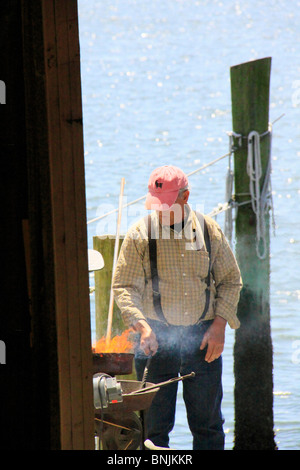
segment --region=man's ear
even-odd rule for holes
[[[186,190],[183,194],[184,203],[186,204],[188,201],[190,193],[189,190]]]

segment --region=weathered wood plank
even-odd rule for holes
[[[53,201],[53,225],[55,260],[58,354],[60,377],[60,392],[62,449],[75,449],[94,448],[93,431],[92,364],[89,302],[85,192],[82,123],[80,72],[77,20],[77,2],[63,1],[44,1],[43,3],[45,20],[44,29],[45,33],[46,73],[47,92],[49,103],[49,127],[51,178]]]

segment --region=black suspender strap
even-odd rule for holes
[[[205,220],[205,217],[203,215],[204,229],[204,239],[206,247],[206,249],[209,255],[209,263],[208,274],[205,280],[206,284],[206,289],[205,293],[206,297],[205,307],[203,312],[199,320],[199,321],[203,319],[207,313],[208,309],[209,309],[210,297],[210,282],[211,262],[211,247],[207,224]]]
[[[160,320],[164,323],[168,325],[168,323],[163,313],[161,305],[161,296],[159,290],[159,282],[157,266],[157,250],[156,239],[152,239],[151,234],[151,214],[148,217],[148,233],[149,249],[150,265],[152,282],[153,300],[153,304],[157,315]]]

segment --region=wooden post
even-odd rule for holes
[[[117,223],[117,231],[115,240],[114,251],[113,263],[112,268],[112,279],[113,279],[117,263],[119,251],[119,244],[120,230],[122,211],[122,205],[124,189],[125,182],[125,178],[122,178],[119,199],[119,205]],[[111,340],[112,326],[113,317],[114,303],[114,297],[112,285],[112,281],[111,283],[110,296],[110,300],[108,314],[107,330],[106,337],[106,345],[109,346]]]
[[[270,329],[270,303],[269,214],[265,214],[266,232],[266,255],[264,259],[258,258],[256,250],[256,218],[251,203],[239,206],[236,224],[236,253],[244,284],[238,309],[238,316],[242,325],[236,332],[234,351],[235,395],[235,450],[275,450],[273,423],[273,359]],[[256,131],[261,135],[268,131],[269,117],[269,94],[271,57],[238,65],[231,68],[232,119],[234,132],[242,135],[241,147],[237,138],[234,139],[236,149],[234,153],[236,203],[242,203],[250,199],[249,188],[249,177],[247,173],[247,136],[252,131]],[[266,173],[269,158],[270,140],[269,133],[260,139],[262,174],[260,185],[261,190]]]
[[[93,239],[93,248],[102,254],[105,264],[102,270],[95,272],[95,311],[96,333],[96,340],[98,340],[106,335],[111,287],[114,252],[115,241],[115,237],[110,235],[105,235],[101,236],[95,236]],[[116,304],[114,304],[112,327],[112,335],[121,334],[124,330],[124,324]],[[119,244],[119,249],[124,239],[124,235],[120,235]]]

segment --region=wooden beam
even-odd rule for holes
[[[85,191],[80,69],[77,5],[76,0],[42,0],[43,13],[46,95],[48,115],[49,155],[53,233],[57,338],[59,373],[61,444],[62,449],[93,449],[94,439],[92,381],[92,363],[89,294],[87,248],[86,210]]]

